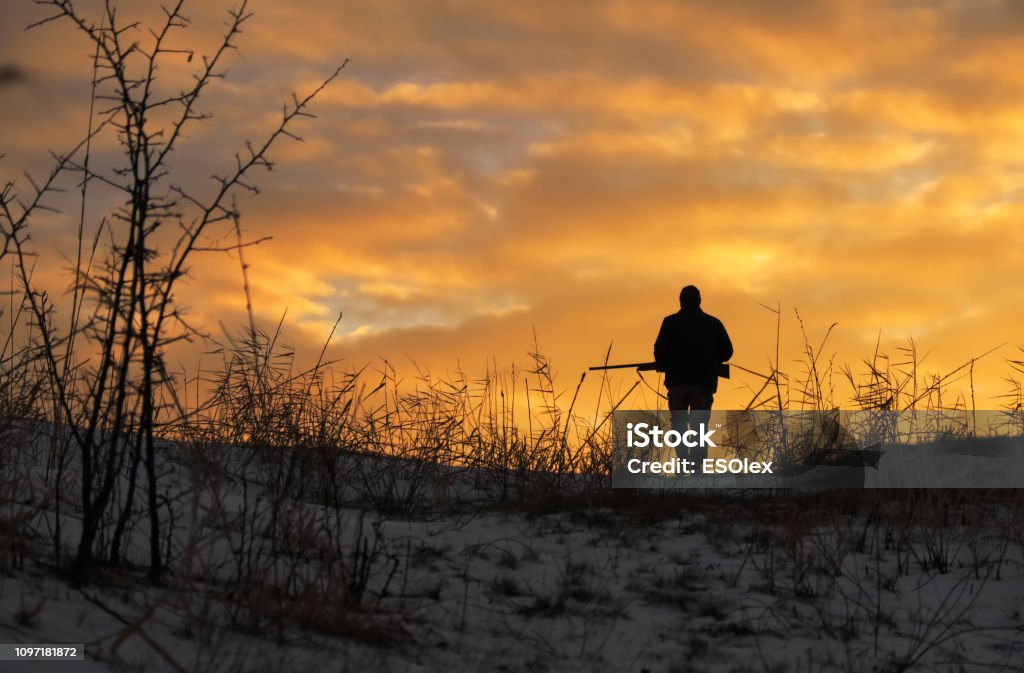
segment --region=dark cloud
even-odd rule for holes
[[[18,65],[13,63],[0,64],[0,87],[5,87],[23,83],[29,80],[28,74]]]

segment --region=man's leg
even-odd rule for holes
[[[689,412],[691,404],[690,393],[685,392],[672,388],[668,388],[668,398],[671,422],[671,427],[678,432],[682,433],[686,431],[690,423]],[[675,448],[677,456],[681,460],[687,458],[687,447],[681,444]]]
[[[701,423],[705,426],[706,430],[710,422],[710,417],[713,400],[713,393],[704,393],[690,395],[691,410],[689,414],[689,423],[691,429],[699,431]],[[689,450],[689,459],[697,462],[697,468],[699,471],[701,461],[706,458],[708,452],[707,447],[703,447],[697,446]]]

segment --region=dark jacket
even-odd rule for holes
[[[722,322],[697,307],[683,309],[676,313],[665,317],[654,347],[654,356],[660,370],[665,372],[665,385],[691,385],[703,387],[713,393],[717,391],[718,375],[718,365],[730,359],[733,353],[733,346]]]

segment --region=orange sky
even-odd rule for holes
[[[306,142],[278,147],[275,172],[258,177],[263,194],[243,201],[243,223],[250,237],[275,237],[248,252],[258,318],[269,327],[288,309],[287,340],[314,357],[339,310],[345,314],[332,354],[356,366],[380,357],[436,371],[524,363],[534,329],[566,388],[614,342],[615,360],[648,360],[660,318],[677,307],[678,288],[691,281],[702,288],[706,309],[722,318],[736,343],[735,362],[761,370],[774,353],[774,316],[758,304],[783,305],[783,368],[797,375],[802,344],[795,307],[816,344],[835,321],[825,354],[853,364],[872,353],[877,336],[890,352],[913,337],[932,371],[947,370],[1001,343],[1008,344],[974,370],[979,406],[996,406],[1009,372],[1002,358],[1021,356],[1024,156],[1024,71],[1012,65],[1024,61],[1024,5],[1012,2],[628,2],[362,2],[257,0],[225,81],[215,83],[206,102],[216,117],[192,131],[175,162],[187,180],[225,167],[242,140],[270,130],[282,99],[310,87],[347,56],[353,61],[298,128]],[[46,167],[46,150],[67,147],[85,131],[90,48],[66,23],[21,31],[44,11],[27,0],[6,3],[0,36],[0,64],[14,64],[25,76],[1,88],[0,178]],[[218,323],[241,327],[244,307],[238,262],[222,254],[197,261],[183,297],[193,320],[219,335]],[[36,223],[34,241],[52,262],[40,270],[40,280],[64,288],[71,221],[50,215]],[[211,49],[227,4],[190,2],[191,46]],[[718,405],[742,405],[754,380],[738,377],[721,388]],[[167,82],[189,74],[190,64],[168,63]],[[156,3],[122,3],[141,16]],[[112,205],[99,198],[91,205],[97,215]]]

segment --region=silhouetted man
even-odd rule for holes
[[[708,424],[714,394],[717,390],[719,367],[733,356],[733,346],[726,330],[721,321],[701,310],[701,296],[697,287],[689,285],[680,290],[680,308],[678,312],[665,317],[654,346],[654,356],[659,370],[664,371],[673,428],[681,432],[687,429],[697,429],[700,423]],[[699,461],[706,457],[706,448],[692,448],[687,456],[687,448],[681,444],[677,449],[678,457]]]

